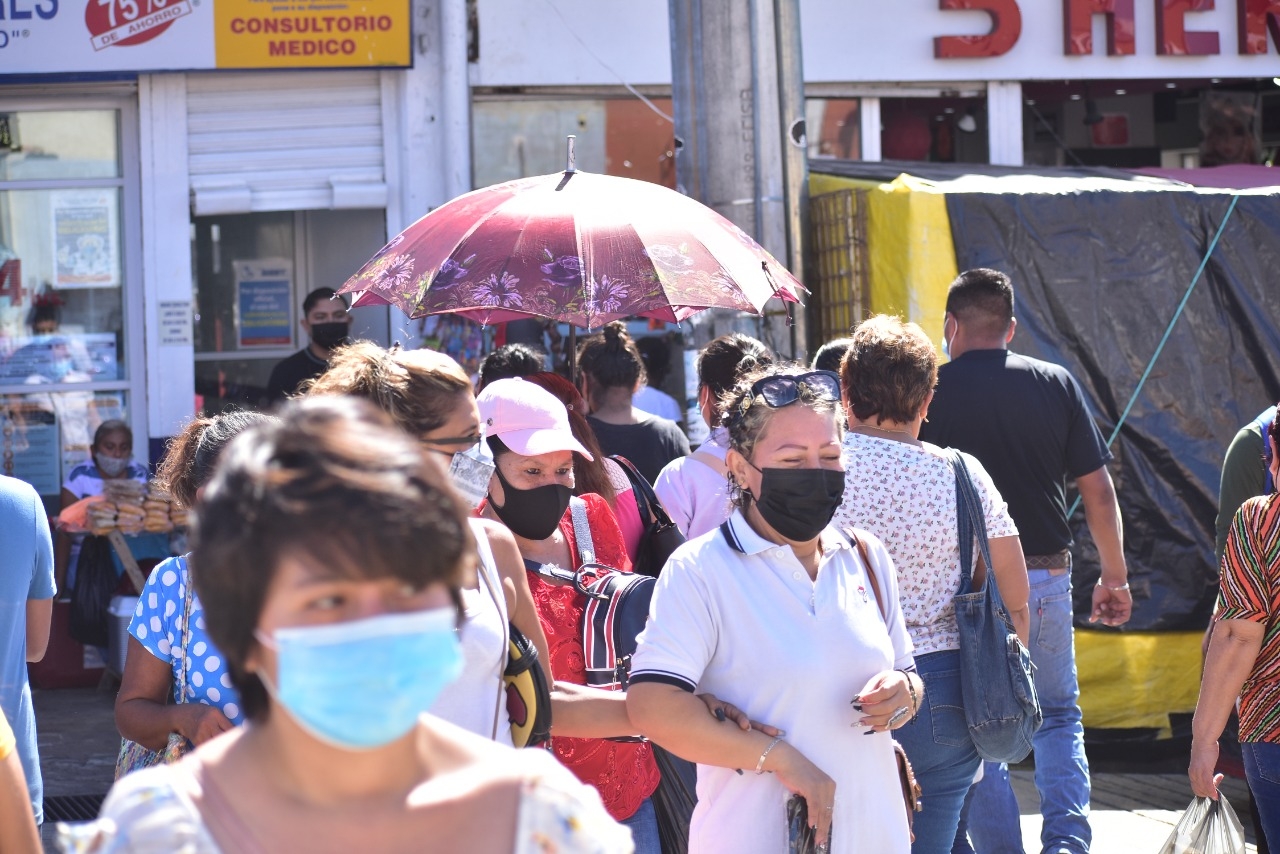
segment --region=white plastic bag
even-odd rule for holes
[[[1246,850],[1243,827],[1226,798],[1220,795],[1218,799],[1197,798],[1191,802],[1158,854],[1245,854]]]

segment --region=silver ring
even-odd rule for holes
[[[887,721],[886,726],[887,728],[891,728],[897,723],[904,719],[910,712],[909,708],[905,706],[896,709]]]

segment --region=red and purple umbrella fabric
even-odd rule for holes
[[[551,318],[583,328],[596,328],[614,319],[639,316],[677,322],[707,308],[719,307],[759,313],[771,297],[797,303],[803,287],[777,260],[733,223],[696,201],[664,187],[632,179],[572,171],[507,182],[465,194],[432,211],[396,236],[342,286],[341,293],[361,292],[354,305],[394,304],[413,317],[453,312],[485,324],[537,316]]]

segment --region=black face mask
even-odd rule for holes
[[[756,469],[762,473],[760,494],[756,499],[756,507],[765,521],[781,535],[791,541],[802,542],[814,539],[830,522],[843,500],[845,480],[845,471],[822,468],[789,469],[775,468]]]
[[[572,491],[569,487],[556,483],[529,489],[519,489],[512,486],[503,475],[500,466],[494,469],[504,492],[505,504],[499,507],[490,494],[490,505],[503,523],[516,535],[528,540],[541,541],[552,535],[568,506]]]
[[[316,344],[326,349],[330,350],[347,343],[350,326],[349,322],[326,322],[311,324],[310,334],[311,340]]]

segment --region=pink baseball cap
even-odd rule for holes
[[[566,408],[562,402],[549,392],[537,385],[519,378],[508,378],[492,382],[476,397],[485,436],[496,436],[516,454],[530,457],[558,451],[571,451],[580,454],[590,461],[595,459],[573,435]]]

